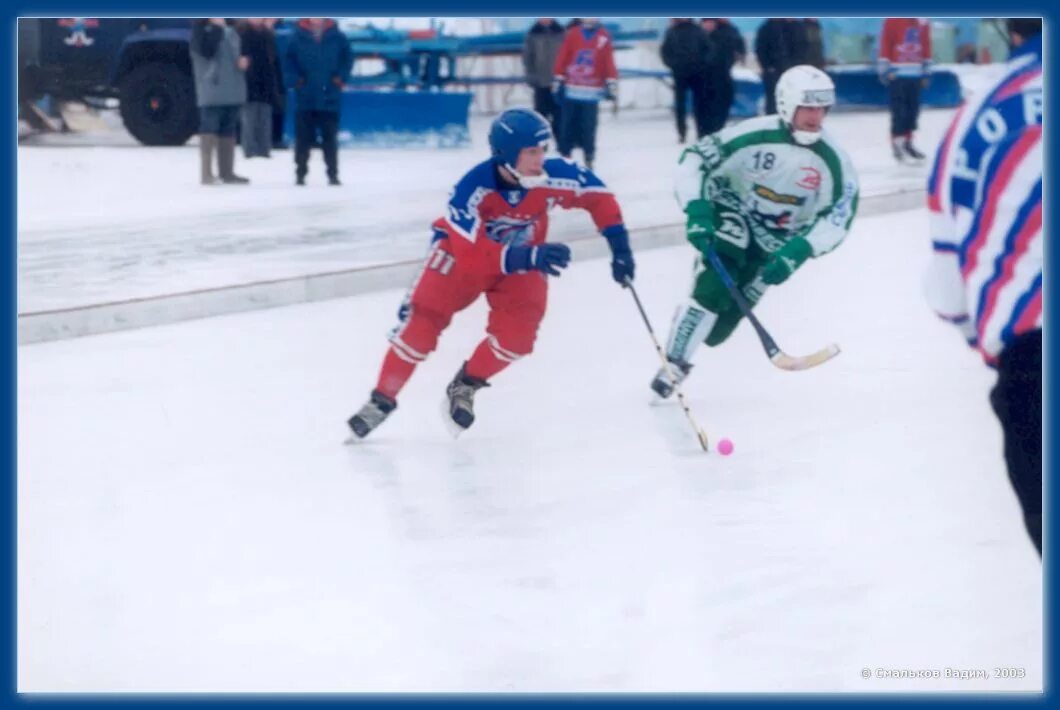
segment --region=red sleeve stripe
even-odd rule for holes
[[[1010,283],[1014,274],[1016,264],[1025,253],[1033,237],[1041,231],[1042,223],[1042,212],[1041,201],[1036,206],[1018,232],[1012,250],[1004,256],[1000,274],[988,288],[984,306],[978,318],[977,328],[981,339],[986,325],[993,316],[997,304],[998,296],[1002,288]]]
[[[933,171],[929,183],[928,207],[930,211],[938,213],[942,212],[941,199],[943,187],[946,183],[945,174],[955,132],[967,104],[962,104],[958,110],[944,138],[938,153]]]
[[[1012,178],[1028,152],[1041,140],[1041,125],[1029,128],[1024,135],[1019,138],[1002,161],[996,176],[987,176],[987,190],[984,207],[980,210],[975,231],[971,235],[962,274],[966,278],[977,266],[979,252],[985,244],[995,222],[998,204],[1011,183]]]

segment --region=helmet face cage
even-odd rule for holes
[[[492,157],[499,163],[513,170],[521,151],[526,148],[538,146],[546,146],[552,140],[552,132],[548,121],[540,114],[530,109],[518,108],[505,111],[493,122],[489,136]]]

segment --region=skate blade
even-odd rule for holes
[[[652,407],[659,407],[671,404],[676,400],[672,396],[668,398],[664,398],[653,391],[648,404]]]

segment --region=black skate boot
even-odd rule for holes
[[[651,389],[660,397],[664,399],[669,398],[673,392],[676,385],[681,383],[688,375],[693,366],[689,363],[668,359],[669,367],[660,369],[651,383]],[[671,372],[674,379],[670,377]]]
[[[459,429],[453,429],[454,436],[471,426],[475,418],[473,409],[475,392],[479,389],[490,386],[487,381],[465,375],[466,362],[447,387],[448,409],[449,418]]]
[[[359,411],[348,420],[348,424],[356,439],[362,439],[381,424],[397,406],[397,401],[373,389],[369,400]]]
[[[905,154],[914,161],[923,161],[927,156],[915,148],[912,143],[911,139],[906,139],[903,144],[902,148]]]

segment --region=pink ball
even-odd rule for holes
[[[719,440],[717,447],[719,453],[724,456],[728,456],[733,452],[734,448],[733,442],[726,438],[724,438]]]

